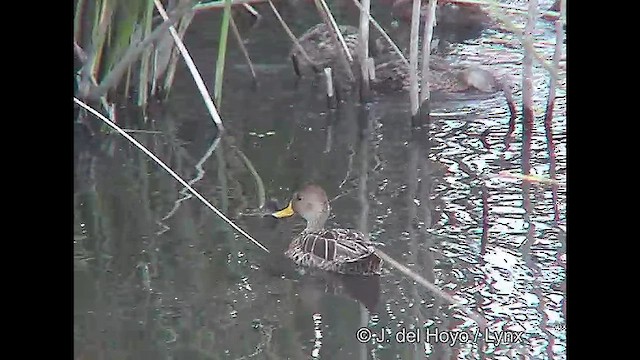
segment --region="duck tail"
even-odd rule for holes
[[[363,275],[367,276],[372,275],[380,275],[382,271],[383,260],[376,254],[373,253],[356,261],[344,263],[341,268],[338,272],[343,274],[358,275]]]

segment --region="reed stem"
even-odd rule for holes
[[[420,95],[420,107],[424,101],[428,101],[430,99],[429,80],[428,82],[430,67],[429,68],[430,63],[431,43],[433,35],[433,31],[436,21],[436,15],[435,13],[437,0],[429,0],[427,14],[425,18],[425,23],[423,31],[422,62],[421,84]]]
[[[411,114],[412,118],[417,118],[419,107],[419,94],[418,71],[417,73],[418,65],[418,52],[419,30],[419,25],[421,4],[421,0],[413,0],[411,23],[410,44],[410,65],[409,69],[410,87],[410,100]]]
[[[114,123],[92,108],[83,102],[74,97],[74,102],[97,117],[119,133],[143,152],[172,176],[215,213],[236,230],[259,247],[269,254],[269,250],[261,244],[250,235],[234,223],[209,202],[169,167],[130,135]]]
[[[225,131],[220,117],[214,104],[209,95],[209,93],[189,53],[173,25],[170,25],[169,30],[187,66],[190,71],[213,120],[219,130],[218,137]],[[165,23],[169,23],[167,14],[159,0],[154,0],[154,2],[158,11],[165,20]]]
[[[386,32],[373,17],[369,13],[369,20],[374,27],[383,37],[405,64],[409,68],[409,62],[400,49],[395,43],[389,36]],[[352,0],[354,4],[362,11],[363,9],[362,5],[356,0]]]
[[[369,29],[370,7],[370,0],[362,0],[362,6],[360,7],[359,42],[359,54],[361,73],[361,100],[364,101],[368,100],[370,90],[369,85],[369,66],[368,62],[369,56]]]
[[[302,55],[308,63],[315,67],[316,63],[312,60],[298,41],[296,37],[281,16],[279,12],[271,0],[268,0],[270,6],[276,17],[291,40],[294,45],[297,49]],[[294,66],[297,70],[297,65],[294,59]],[[299,71],[296,70],[296,73],[300,76]]]
[[[353,62],[353,58],[349,51],[343,36],[329,8],[324,0],[314,0],[318,11],[320,15],[323,19],[331,34],[331,38],[336,49],[341,49],[342,51],[338,50],[338,57],[347,74],[350,83],[355,83],[355,77],[351,68],[351,63]]]
[[[218,50],[218,57],[216,63],[215,77],[214,94],[215,103],[219,106],[221,106],[221,99],[225,65],[228,34],[228,32],[231,14],[231,0],[225,0],[225,5],[221,27],[220,40]]]

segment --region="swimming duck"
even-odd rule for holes
[[[338,228],[325,229],[324,225],[330,214],[330,206],[326,193],[321,187],[311,184],[294,193],[292,199],[286,208],[271,214],[277,218],[289,217],[297,213],[306,220],[306,227],[301,234],[294,238],[284,255],[291,259],[298,265],[306,267],[313,267],[328,271],[344,274],[361,275],[380,275],[383,260],[374,253],[376,243],[369,241],[363,233],[354,230]]]
[[[431,92],[457,93],[474,90],[484,93],[492,93],[502,89],[501,84],[488,70],[475,66],[468,67],[452,66],[440,55],[432,54],[430,61],[429,83]],[[339,51],[334,45],[328,27],[322,23],[312,27],[298,39],[311,61],[310,63],[300,52],[298,47],[294,45],[290,53],[297,70],[301,73],[307,73],[313,69],[316,73],[326,67],[332,67],[334,74],[334,81],[337,86],[348,89],[350,88],[340,62],[338,61]],[[375,79],[371,82],[374,89],[381,92],[403,90],[409,90],[409,69],[406,63],[380,38],[372,39],[371,54],[375,63]],[[359,41],[359,30],[355,27],[341,24],[339,28],[343,35],[346,44],[354,60],[351,65],[353,74],[359,76],[357,49]]]
[[[502,82],[489,71],[481,67],[475,65],[471,66],[455,66],[446,62],[442,57],[432,54],[430,60],[428,78],[430,91],[451,94],[466,92],[490,93],[494,93],[503,89]],[[410,86],[409,68],[405,62],[398,58],[393,60],[384,61],[376,65],[375,70],[376,78],[371,82],[374,88],[380,90],[408,90]],[[420,77],[420,70],[418,70],[418,76]]]

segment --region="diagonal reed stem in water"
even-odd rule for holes
[[[426,288],[435,295],[441,298],[455,306],[459,307],[463,311],[482,328],[486,327],[486,321],[482,315],[465,307],[457,300],[447,293],[438,288],[438,287],[395,260],[387,254],[379,249],[375,249],[375,254],[398,270]]]
[[[189,69],[200,92],[210,114],[219,131],[218,137],[224,130],[222,121],[210,96],[205,84],[185,46],[173,25],[170,25],[169,30],[186,64]],[[159,0],[154,0],[155,6],[166,23],[169,20],[166,12]]]
[[[271,0],[268,0],[269,4],[276,17],[282,26],[285,31],[292,41],[295,46],[300,52],[307,62],[314,66],[318,65],[312,60],[298,41],[296,37],[281,16],[279,12]]]
[[[324,22],[329,29],[330,34],[335,47],[343,51],[338,50],[338,57],[344,68],[351,83],[355,82],[355,77],[351,68],[351,63],[353,62],[353,58],[349,51],[343,36],[328,6],[324,0],[315,0],[315,4],[320,15],[323,19]]]
[[[353,58],[349,51],[349,50],[336,22],[328,6],[324,0],[315,0],[318,7],[321,12],[325,14],[330,23],[329,27],[333,29],[346,56],[349,62],[353,62]]]
[[[221,212],[210,203],[177,174],[145,147],[118,126],[91,107],[74,97],[74,102],[100,119],[119,133],[141,150],[159,165],[186,188],[196,197],[226,222],[252,242],[265,251],[269,253],[269,250],[229,219]]]

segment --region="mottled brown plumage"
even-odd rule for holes
[[[326,194],[323,189],[316,185],[309,185],[295,193],[288,207],[272,215],[278,218],[287,217],[297,213],[301,215],[308,224],[301,234],[294,238],[286,251],[285,255],[299,265],[307,267],[313,267],[343,274],[350,274],[367,275],[380,274],[383,261],[374,252],[376,243],[369,241],[363,233],[349,229],[325,229],[324,225],[329,215],[330,207]]]
[[[428,79],[431,92],[458,93],[468,91],[476,91],[484,93],[493,93],[504,89],[501,83],[491,72],[476,66],[452,66],[441,56],[431,53]],[[326,67],[331,67],[335,73],[334,82],[341,88],[350,88],[345,71],[338,60],[339,52],[331,38],[330,32],[326,24],[322,23],[314,26],[305,32],[298,40],[312,61],[308,62],[295,45],[290,52],[300,73],[308,74],[312,68],[319,72]],[[383,39],[373,39],[374,46],[370,46],[375,65],[375,78],[372,82],[372,86],[379,92],[409,90],[409,69],[407,65],[391,48]],[[343,35],[346,44],[354,60],[351,65],[353,74],[360,77],[358,53],[359,36],[357,27],[342,25],[338,27]]]

